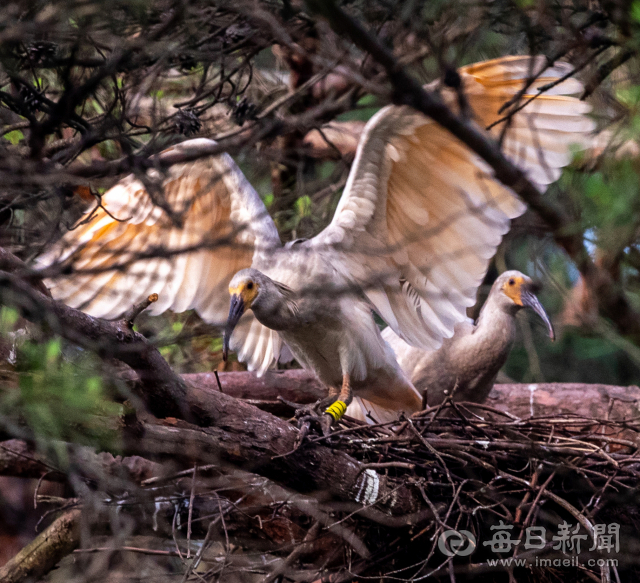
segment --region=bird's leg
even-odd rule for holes
[[[327,397],[321,399],[311,405],[298,406],[295,413],[295,417],[298,421],[298,425],[300,433],[296,442],[295,449],[299,448],[310,429],[311,422],[319,423],[322,431],[323,435],[327,435],[331,426],[332,418],[327,415],[320,414],[320,410],[335,402],[340,394],[340,390],[333,386],[331,386]]]
[[[320,411],[334,402],[338,397],[341,391],[337,388],[332,386],[329,389],[329,394],[325,397],[312,404],[300,405],[286,401],[281,398],[279,399],[292,407],[295,409],[295,418],[299,419],[303,417],[316,416],[320,416]]]
[[[342,387],[336,401],[326,409],[324,418],[329,421],[325,432],[325,425],[327,425],[327,420],[322,422],[323,433],[327,433],[330,426],[333,421],[339,421],[343,416],[348,406],[351,402],[353,398],[352,390],[350,382],[350,378],[348,373],[344,373]]]
[[[324,399],[320,400],[313,408],[313,414],[307,409],[303,412],[302,408],[296,411],[296,416],[300,418],[298,422],[301,429],[302,440],[309,430],[309,421],[319,422],[323,435],[328,435],[333,422],[338,421],[343,417],[345,412],[353,397],[349,374],[344,372],[342,386],[340,390],[334,387],[330,387],[329,395]],[[318,408],[325,406],[329,404],[323,415],[317,416]]]
[[[335,402],[338,397],[339,397],[340,391],[337,387],[331,386],[329,388],[329,392],[328,396],[316,402],[314,406],[315,410],[319,413],[323,408],[327,407]]]
[[[329,388],[329,392],[328,396],[318,401],[315,405],[315,411],[320,415],[320,411],[333,404],[339,396],[340,390],[336,387],[332,386]]]

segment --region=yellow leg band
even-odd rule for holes
[[[347,406],[343,401],[337,400],[330,406],[326,409],[325,413],[331,415],[336,422],[341,419],[345,413]]]

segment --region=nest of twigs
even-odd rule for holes
[[[415,484],[435,519],[411,530],[395,552],[398,563],[412,556],[418,559],[395,570],[394,577],[415,581],[430,576],[466,579],[501,571],[518,580],[567,580],[570,572],[571,580],[614,580],[622,574],[639,573],[640,512],[638,492],[640,419],[617,421],[566,415],[533,417],[521,419],[488,406],[447,403],[408,419],[398,426],[352,427],[331,436],[332,443],[377,470]]]
[[[156,534],[171,533],[155,550],[167,554],[166,570],[187,572],[183,580],[237,580],[267,583],[284,580],[341,582],[356,579],[418,581],[431,577],[454,581],[632,581],[640,576],[640,513],[638,498],[640,420],[616,421],[565,415],[520,419],[487,406],[448,403],[394,424],[366,426],[346,419],[329,437],[309,436],[307,442],[320,442],[343,451],[365,464],[364,471],[371,480],[363,480],[359,505],[336,502],[317,492],[303,495],[281,487],[276,481],[236,469],[210,466],[148,481],[116,504],[138,508],[146,504],[146,524]],[[415,488],[425,506],[414,515],[372,519],[366,511],[376,475]]]

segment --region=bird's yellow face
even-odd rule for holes
[[[522,295],[523,287],[526,283],[524,278],[520,276],[513,276],[508,279],[503,285],[503,290],[504,294],[512,300],[516,305],[520,306],[524,306]]]
[[[259,285],[254,280],[247,280],[242,282],[237,287],[229,287],[229,292],[232,298],[241,298],[245,311],[250,308],[258,293],[259,289]]]
[[[499,289],[519,308],[525,307],[529,307],[539,315],[546,325],[551,339],[555,340],[555,333],[551,321],[539,301],[535,294],[536,284],[529,278],[516,272],[502,274],[506,278]]]
[[[248,278],[241,281],[238,285],[229,287],[229,292],[231,296],[229,314],[223,337],[223,360],[227,360],[230,338],[233,331],[245,311],[251,308],[259,292],[259,286],[257,282],[252,279]]]

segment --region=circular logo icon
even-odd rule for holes
[[[449,557],[456,556],[467,556],[473,553],[476,548],[476,538],[469,530],[446,530],[440,536],[438,542],[438,548],[443,554]]]

